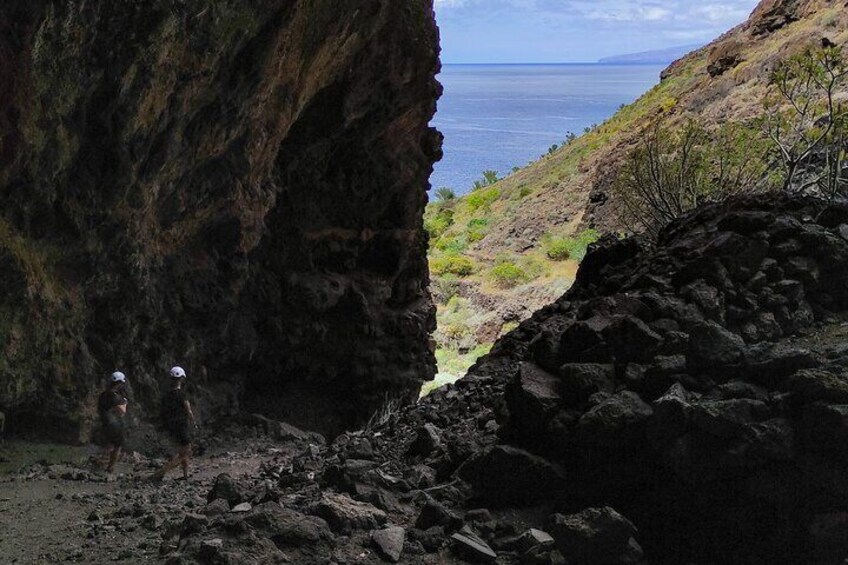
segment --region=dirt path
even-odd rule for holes
[[[189,481],[175,480],[179,473],[173,473],[160,485],[152,485],[145,481],[157,462],[149,460],[121,462],[112,476],[87,471],[84,465],[39,465],[26,475],[0,477],[0,564],[19,564],[79,563],[96,564],[113,562],[132,563],[161,563],[160,549],[163,545],[163,532],[180,525],[186,513],[196,512],[206,504],[206,496],[217,475],[224,472],[235,478],[255,474],[265,459],[290,456],[288,445],[269,447],[252,444],[237,451],[220,451],[196,459]]]

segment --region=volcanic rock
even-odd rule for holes
[[[466,527],[451,536],[452,543],[451,548],[456,554],[473,563],[492,563],[497,559],[497,555],[488,544],[469,528]]]
[[[642,559],[642,550],[634,538],[637,532],[635,526],[628,520],[611,508],[591,508],[577,514],[565,516],[557,513],[551,517],[549,523],[551,534],[564,557],[571,562],[587,565],[635,565]]]
[[[427,287],[426,235],[421,221],[433,162],[440,157],[441,136],[429,126],[441,88],[435,80],[439,51],[431,1],[314,3],[310,1],[156,0],[142,4],[97,0],[78,3],[48,0],[36,2],[3,2],[0,8],[0,138],[0,198],[3,220],[0,258],[5,335],[27,347],[9,347],[0,376],[0,404],[7,416],[7,429],[29,429],[70,441],[83,440],[91,417],[85,401],[99,387],[103,361],[119,359],[135,391],[134,410],[155,414],[163,369],[178,360],[190,370],[198,412],[229,411],[236,406],[333,434],[367,420],[387,397],[416,400],[421,382],[435,375],[435,361],[427,339],[436,322]]]
[[[393,526],[380,530],[371,531],[371,539],[382,555],[391,562],[395,563],[399,562],[403,551],[406,534],[405,530],[400,527]]]
[[[472,485],[479,500],[495,506],[514,505],[531,505],[540,500],[554,496],[563,488],[565,479],[563,472],[560,468],[543,458],[514,447],[500,445],[491,448],[473,457],[459,469],[458,474]]]
[[[312,514],[324,519],[330,526],[335,533],[350,534],[353,530],[368,529],[374,529],[386,523],[387,519],[386,513],[370,504],[357,501],[343,494],[324,493],[321,498],[311,509]]]

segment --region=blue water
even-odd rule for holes
[[[503,176],[516,166],[523,166],[545,153],[552,144],[561,144],[568,132],[581,134],[586,127],[602,122],[613,115],[621,104],[631,103],[657,83],[663,66],[646,65],[564,64],[560,65],[445,65],[439,78],[445,89],[432,124],[445,135],[444,158],[436,167],[430,182],[434,188],[449,186],[460,194],[466,193],[484,170],[496,170]]]

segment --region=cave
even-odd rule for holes
[[[150,413],[170,365],[185,365],[204,419],[250,409],[332,435],[363,422],[386,401],[412,401],[436,369],[428,338],[436,322],[428,288],[427,243],[422,220],[432,165],[441,155],[441,136],[429,126],[440,93],[438,36],[430,0],[258,1],[223,0],[74,2],[14,0],[0,6],[0,257],[4,265],[0,298],[0,407],[7,415],[11,434],[38,429],[58,440],[85,441],[90,431],[93,398],[105,377],[118,367],[128,374],[137,404]]]

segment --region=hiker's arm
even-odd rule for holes
[[[189,401],[185,399],[184,404],[184,408],[189,418],[190,423],[195,427],[197,427],[197,423],[194,415]]]
[[[122,415],[126,414],[128,405],[128,401],[125,397],[120,399],[122,400],[111,409],[118,414]]]

